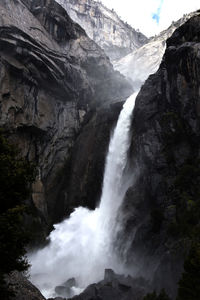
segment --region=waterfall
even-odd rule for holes
[[[118,273],[122,273],[124,271],[122,263],[118,259],[113,250],[112,244],[116,227],[116,219],[118,211],[129,184],[124,181],[124,172],[127,161],[127,153],[130,141],[129,134],[132,113],[137,93],[135,93],[127,99],[119,116],[117,124],[110,140],[109,148],[106,160],[103,184],[102,193],[100,204],[94,211],[81,207],[76,208],[69,218],[65,220],[60,224],[54,225],[55,229],[50,235],[50,242],[45,248],[29,254],[29,259],[32,266],[30,272],[32,282],[38,287],[45,297],[52,297],[56,296],[54,292],[55,286],[60,285],[68,279],[73,277],[76,279],[78,287],[74,288],[74,294],[78,293],[88,285],[103,279],[104,269],[111,268]]]

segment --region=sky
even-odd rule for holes
[[[113,8],[121,18],[123,20],[130,24],[133,28],[138,29],[144,34],[149,37],[157,34],[161,31],[167,28],[171,25],[172,21],[175,21],[182,17],[184,14],[200,9],[200,0],[100,0],[104,5],[111,9]]]

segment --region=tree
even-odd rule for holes
[[[143,299],[144,300],[170,300],[170,299],[166,293],[164,289],[163,288],[158,296],[157,293],[155,291],[152,293],[147,294]]]
[[[24,226],[24,215],[26,211],[25,201],[30,194],[31,184],[34,180],[35,176],[35,170],[34,166],[20,156],[19,150],[14,146],[8,143],[8,142],[0,130],[0,299],[8,299],[11,294],[8,290],[4,277],[13,270],[24,271],[28,269],[28,263],[25,257],[26,251],[26,246],[29,240],[28,235]]]
[[[197,243],[193,243],[188,256],[184,264],[184,271],[182,275],[181,279],[179,282],[179,286],[177,300],[199,300],[200,298],[200,244],[198,241]]]

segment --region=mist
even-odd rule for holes
[[[75,278],[76,283],[70,291],[70,295],[64,295],[67,297],[79,293],[90,284],[103,279],[104,271],[107,268],[111,268],[116,272],[126,274],[127,270],[115,252],[113,246],[120,224],[117,224],[117,215],[125,194],[131,183],[131,176],[128,181],[123,179],[127,178],[125,171],[127,160],[127,153],[129,148],[130,142],[129,132],[131,124],[131,118],[135,100],[136,93],[129,97],[124,105],[119,117],[116,127],[111,138],[105,166],[102,194],[100,204],[94,211],[82,207],[76,208],[69,218],[54,226],[55,230],[50,235],[50,244],[43,249],[29,254],[29,259],[32,265],[30,273],[32,282],[38,287],[45,297],[52,297],[56,296],[55,287],[62,284],[71,278]]]

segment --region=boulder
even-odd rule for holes
[[[142,278],[134,278],[129,275],[128,276],[116,274],[112,269],[105,269],[104,279],[98,283],[89,285],[81,294],[72,298],[74,300],[91,300],[89,299],[98,300],[108,300],[112,299],[119,300],[131,300],[129,299],[138,300],[142,300],[144,296],[148,290],[149,286],[147,281]]]
[[[68,298],[73,296],[74,294],[73,289],[72,291],[72,287],[76,287],[77,285],[75,278],[71,278],[69,279],[65,282],[62,285],[58,286],[55,287],[55,291],[57,294]]]
[[[26,276],[25,276],[21,273],[17,271],[13,271],[9,276],[7,276],[6,280],[7,282],[10,286],[11,291],[13,291],[15,295],[14,296],[12,299],[15,300],[45,300],[45,299],[37,288],[28,280]]]

